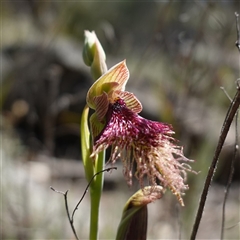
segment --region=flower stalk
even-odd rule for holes
[[[85,175],[88,182],[89,182],[93,175],[103,170],[103,166],[105,162],[105,150],[102,151],[95,155],[94,158],[90,156],[91,154],[91,137],[88,125],[89,107],[90,106],[86,105],[83,111],[81,121],[81,140],[82,158],[85,171]],[[83,57],[85,64],[91,67],[91,72],[94,80],[98,79],[102,75],[107,71],[107,66],[105,60],[106,59],[104,51],[101,45],[94,32],[85,31],[85,42],[83,50]],[[104,177],[104,173],[97,175],[90,186],[90,201],[91,207],[90,220],[89,239],[94,240],[98,239],[98,234],[99,212],[100,202],[103,185]]]

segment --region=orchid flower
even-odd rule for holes
[[[123,166],[123,172],[128,184],[132,186],[132,179],[134,175],[137,178],[142,188],[144,187],[144,180],[147,176],[148,183],[152,186],[157,186],[159,182],[165,188],[169,188],[176,197],[182,206],[184,206],[182,195],[188,187],[185,182],[186,171],[191,171],[191,169],[185,162],[190,161],[183,154],[182,148],[176,145],[176,141],[172,136],[174,132],[169,124],[148,120],[138,115],[142,111],[142,106],[139,100],[131,93],[124,90],[129,77],[129,71],[124,60],[111,68],[92,85],[88,92],[86,100],[89,107],[95,110],[90,119],[90,123],[93,139],[93,147],[91,155],[92,158],[96,157],[99,153],[112,146],[109,162],[114,163],[117,159],[121,159]],[[133,165],[136,165],[136,170],[133,174]]]

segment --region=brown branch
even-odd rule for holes
[[[226,204],[228,196],[232,181],[235,168],[234,168],[236,160],[237,162],[239,148],[238,141],[239,132],[238,129],[238,117],[239,109],[238,109],[236,114],[235,125],[235,137],[234,152],[233,157],[231,161],[230,171],[227,182],[225,190],[225,192],[222,209],[222,220],[221,231],[221,235],[220,239],[222,239],[224,238],[225,220],[225,214]]]
[[[81,198],[77,204],[73,211],[72,216],[70,216],[70,214],[68,204],[67,193],[68,195],[68,190],[65,192],[59,191],[55,189],[51,186],[50,185],[50,189],[57,193],[62,194],[64,197],[65,205],[67,216],[73,232],[76,239],[79,240],[79,239],[76,232],[74,225],[74,215],[80,204],[88,191],[89,188],[92,182],[97,175],[102,173],[106,171],[107,172],[108,172],[113,169],[117,170],[117,167],[111,167],[102,170],[93,175],[86,188]]]
[[[233,100],[232,100],[223,124],[218,143],[212,162],[207,175],[202,193],[200,200],[199,206],[193,227],[191,236],[190,240],[195,240],[198,230],[199,226],[202,216],[207,196],[208,192],[210,186],[215,172],[217,167],[217,165],[222,148],[229,130],[232,123],[235,115],[237,115],[238,110],[240,103],[240,89],[238,81],[237,82],[237,91],[235,95]],[[239,18],[239,14],[235,13],[236,18],[236,22],[237,40],[235,44],[239,51],[240,51],[240,33],[238,20]],[[231,166],[231,170],[228,183],[232,184],[231,183],[232,176],[234,171],[233,166]],[[237,140],[236,139],[236,153],[238,148],[237,142]],[[237,138],[237,133],[238,131],[236,129],[236,138]],[[221,236],[222,237],[223,236],[223,232],[222,231]],[[225,196],[226,198],[227,194],[227,192]],[[234,158],[236,158],[236,154]],[[234,164],[233,162],[232,165]]]
[[[221,234],[220,239],[222,239],[224,238],[225,220],[225,216],[226,204],[228,196],[232,181],[235,168],[234,167],[238,157],[239,148],[238,137],[239,136],[238,121],[239,109],[238,109],[236,114],[235,123],[235,140],[233,157],[231,161],[230,171],[225,189],[225,193],[223,202],[222,211],[222,215]],[[236,46],[239,50],[240,52],[240,43],[239,24],[239,14],[237,13],[235,13],[236,19],[236,25],[237,37]],[[238,81],[237,79],[237,86],[239,89]]]
[[[223,125],[220,135],[217,147],[210,167],[206,178],[202,194],[200,200],[198,211],[196,216],[194,225],[192,231],[191,238],[189,239],[194,240],[195,240],[196,236],[202,216],[207,196],[209,188],[211,184],[214,174],[216,170],[219,157],[220,154],[227,135],[230,127],[232,123],[234,117],[239,107],[240,103],[240,88],[238,88],[233,100],[229,108],[225,119]]]

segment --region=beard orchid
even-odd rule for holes
[[[184,206],[182,195],[188,186],[185,182],[186,171],[191,171],[191,168],[185,162],[190,161],[183,154],[182,148],[176,144],[176,140],[172,136],[174,132],[169,124],[148,120],[138,115],[142,111],[142,106],[139,100],[131,93],[124,90],[129,77],[129,72],[124,60],[111,68],[94,83],[89,90],[87,96],[87,105],[95,111],[90,118],[90,123],[93,139],[93,147],[91,157],[94,157],[102,151],[111,146],[111,153],[109,161],[113,164],[117,159],[121,159],[123,166],[123,172],[128,184],[131,185],[133,176],[137,178],[141,187],[144,187],[144,179],[147,178],[149,184],[154,187],[160,183],[164,188],[169,188],[179,201],[182,206]]]

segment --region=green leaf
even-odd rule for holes
[[[86,105],[82,113],[81,122],[80,132],[81,138],[81,143],[82,159],[85,171],[85,175],[88,182],[89,182],[93,175],[94,170],[93,161],[90,157],[91,152],[90,145],[90,133],[88,125],[88,121],[89,107]]]

